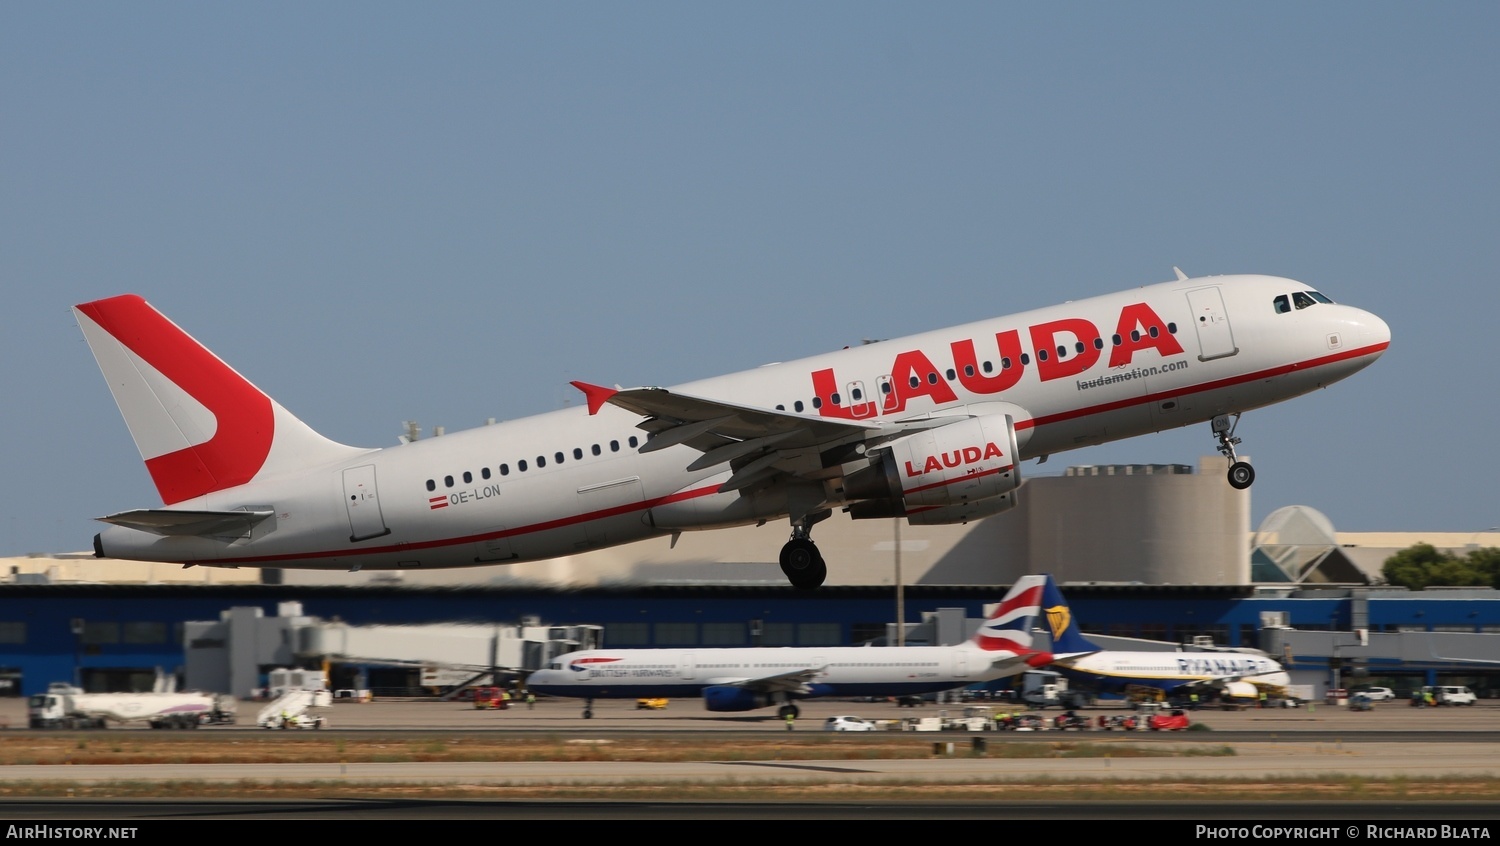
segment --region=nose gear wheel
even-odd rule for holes
[[[1235,413],[1232,418],[1228,415],[1219,415],[1212,419],[1212,430],[1219,444],[1218,451],[1229,459],[1231,463],[1228,472],[1228,480],[1231,487],[1240,490],[1249,488],[1254,481],[1255,475],[1253,467],[1246,462],[1238,460],[1234,447],[1242,441],[1233,435],[1240,418],[1240,413]]]

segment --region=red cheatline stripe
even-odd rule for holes
[[[356,554],[363,555],[396,552],[408,552],[474,543],[480,541],[512,537],[559,528],[622,514],[642,511],[662,505],[713,495],[718,492],[716,484],[646,501],[620,506],[496,532],[430,541],[353,550]],[[199,562],[183,562],[221,565],[271,563],[290,560],[336,558],[349,555],[352,550],[340,549],[293,554],[210,560]]]
[[[911,494],[938,488],[982,477],[1007,472],[1013,468],[1014,464],[1001,467],[994,468],[975,473],[971,473],[937,482],[904,490],[904,494]]]

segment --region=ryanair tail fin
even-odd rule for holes
[[[1102,651],[1102,648],[1085,638],[1079,631],[1071,610],[1052,577],[1049,573],[1043,577],[1045,581],[1041,601],[1041,617],[1051,635],[1052,641],[1051,651],[1056,659],[1060,659]]]

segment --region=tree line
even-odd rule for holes
[[[1400,551],[1386,560],[1381,571],[1387,584],[1418,590],[1431,586],[1486,586],[1500,588],[1500,547],[1477,548],[1460,555],[1447,550],[1441,550],[1430,544],[1420,543]]]

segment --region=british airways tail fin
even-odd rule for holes
[[[333,442],[313,431],[137,295],[123,295],[74,306],[75,316],[165,505],[169,505],[273,475],[356,455],[366,451]]]
[[[1021,655],[1041,655],[1032,647],[1033,639],[1032,628],[1041,612],[1042,602],[1047,576],[1027,575],[1018,579],[999,604],[993,607],[986,619],[970,641],[986,652],[1009,652]]]
[[[1045,576],[1045,586],[1041,603],[1043,607],[1042,614],[1052,639],[1051,649],[1055,658],[1061,659],[1104,650],[1080,634],[1070,608],[1050,574]]]

